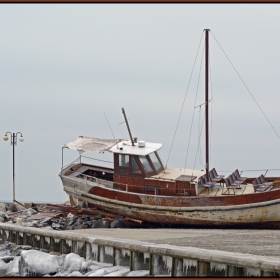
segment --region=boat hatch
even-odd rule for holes
[[[113,172],[109,172],[106,170],[102,171],[94,169],[87,169],[86,171],[82,173],[82,175],[86,175],[88,176],[97,178],[109,181],[113,181],[113,174],[114,176]],[[81,175],[77,175],[80,177],[81,177]]]

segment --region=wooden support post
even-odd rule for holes
[[[150,276],[154,276],[154,271],[153,267],[154,259],[154,255],[152,254],[150,254],[149,263],[149,274]]]
[[[197,263],[197,271],[196,276],[201,277],[205,277],[209,276],[210,272],[210,264],[209,262],[199,261]]]

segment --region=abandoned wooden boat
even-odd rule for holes
[[[220,177],[215,173],[215,169],[209,170],[208,143],[208,33],[206,29],[206,84],[205,107],[206,113],[205,117],[206,129],[206,170],[195,170],[179,168],[164,167],[158,152],[163,144],[140,141],[132,137],[124,110],[123,112],[130,136],[130,141],[118,139],[108,140],[81,136],[76,140],[67,144],[63,148],[73,149],[81,152],[85,151],[98,152],[109,152],[113,154],[114,163],[112,168],[105,167],[83,163],[81,153],[78,159],[67,166],[63,166],[59,175],[62,181],[65,192],[80,206],[96,207],[98,209],[118,215],[147,222],[166,224],[194,225],[231,227],[274,228],[280,228],[280,177],[241,178],[238,171],[227,178]]]
[[[113,140],[106,140],[81,136],[77,140],[64,146],[66,148],[89,151],[112,152],[114,156],[114,169],[82,163],[80,157],[69,165],[64,167],[59,175],[63,183],[65,192],[79,205],[93,207],[122,216],[143,221],[159,223],[219,226],[236,226],[270,228],[280,228],[280,189],[276,187],[280,178],[266,178],[267,181],[274,182],[274,187],[268,191],[255,192],[252,183],[255,178],[246,178],[247,184],[241,184],[239,189],[235,189],[235,193],[223,184],[218,184],[209,189],[202,186],[198,183],[198,178],[203,175],[206,171],[175,168],[164,168],[158,153],[162,145],[158,143],[150,143],[139,141],[132,145],[131,141]]]

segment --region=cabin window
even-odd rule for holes
[[[119,156],[119,166],[128,167],[129,167],[129,155],[125,155],[121,154]]]
[[[123,174],[128,175],[129,173],[129,155],[120,154],[119,157],[119,170],[120,174]]]
[[[150,164],[145,156],[139,156],[140,162],[141,160],[142,165],[144,168],[147,174],[148,173],[153,172],[153,170]]]
[[[149,154],[151,160],[156,170],[160,169],[162,167],[161,163],[160,163],[158,158],[156,154],[155,153],[154,151],[153,153]]]
[[[137,174],[142,174],[142,173],[134,157],[135,156],[131,156],[131,166],[132,164],[131,168],[131,172]]]

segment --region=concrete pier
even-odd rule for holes
[[[280,258],[276,257],[258,256],[250,254],[235,253],[217,250],[210,250],[186,246],[178,246],[166,244],[157,244],[150,242],[93,235],[91,230],[88,234],[71,231],[48,231],[43,229],[31,228],[10,224],[0,223],[0,238],[4,241],[8,241],[13,242],[19,245],[24,244],[61,253],[68,253],[73,252],[82,256],[89,260],[96,260],[102,262],[110,263],[114,265],[122,265],[130,267],[130,270],[149,270],[150,276],[161,275],[168,275],[173,277],[186,276],[193,276],[206,277],[213,276],[236,277],[266,276],[279,277],[280,269]]]

